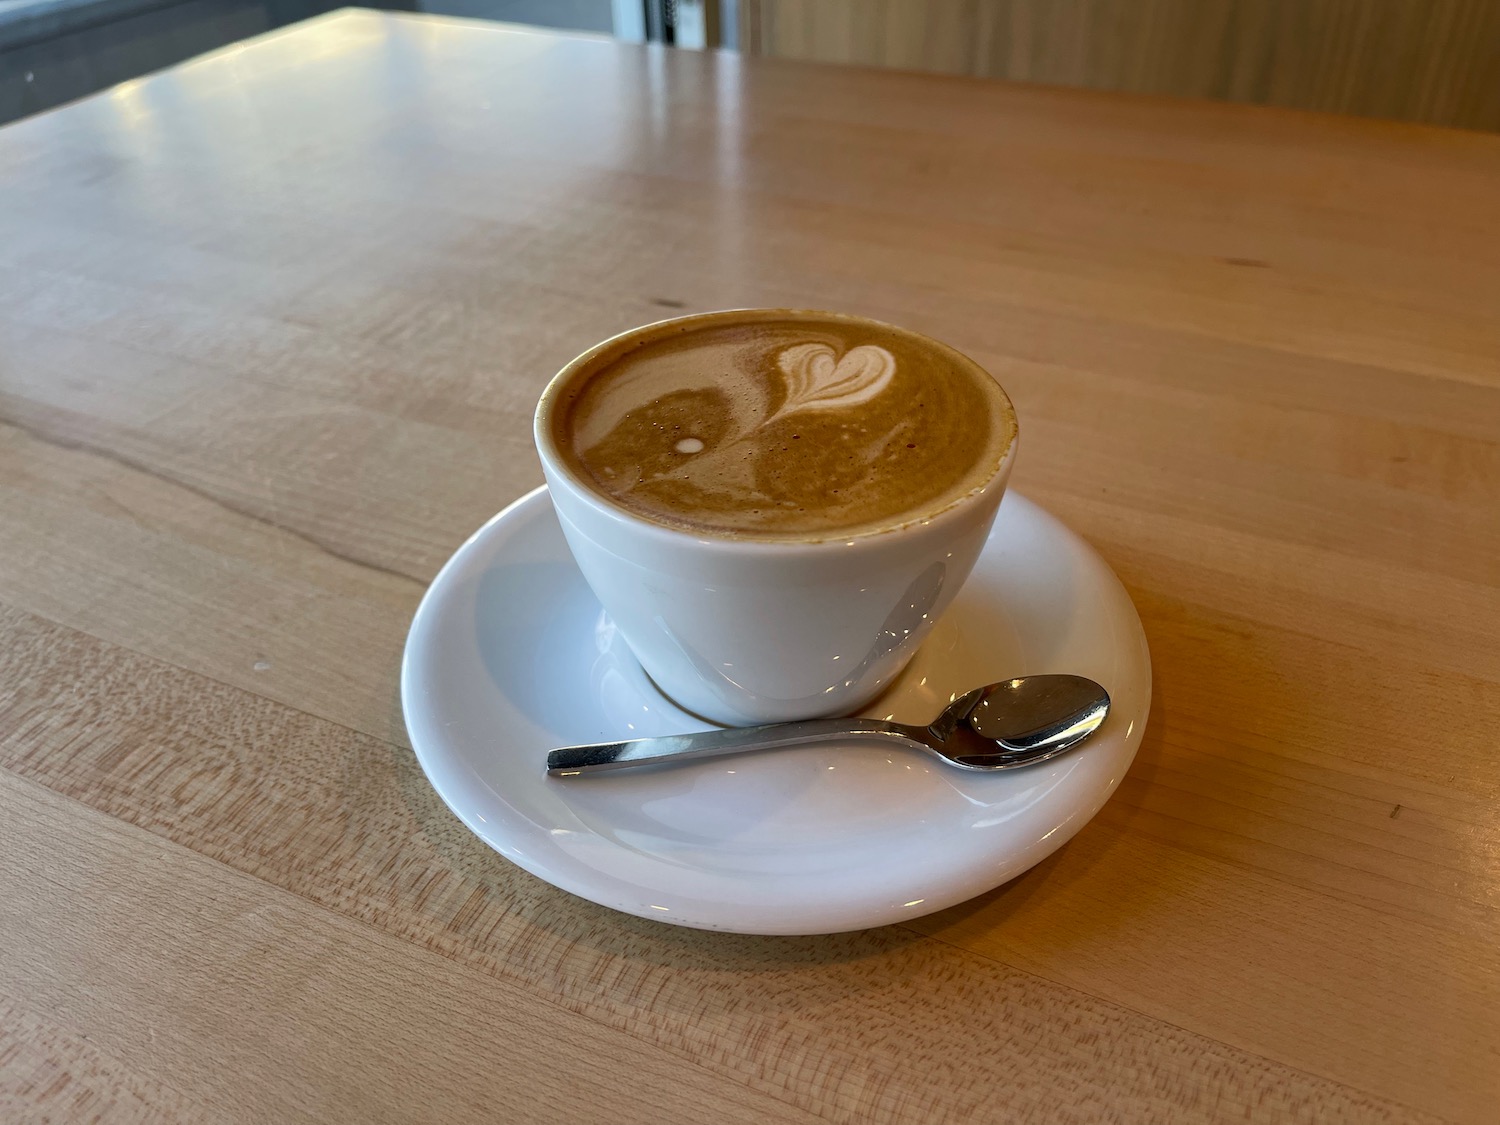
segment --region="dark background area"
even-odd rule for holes
[[[0,124],[59,105],[251,36],[347,5],[347,0],[0,0]],[[612,24],[610,0],[362,0],[359,6],[536,23],[559,28],[610,33]]]

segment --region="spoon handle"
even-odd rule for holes
[[[871,737],[909,741],[905,728],[895,723],[865,719],[816,719],[754,727],[734,728],[621,742],[564,747],[550,751],[547,761],[547,774],[567,775],[612,770],[659,763],[694,760],[770,748],[857,737]]]

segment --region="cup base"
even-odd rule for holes
[[[641,673],[648,683],[667,701],[680,710],[697,720],[720,727],[749,727],[771,725],[784,722],[794,722],[814,719],[852,717],[890,693],[910,658],[893,672],[888,680],[876,686],[873,693],[854,704],[827,711],[815,711],[773,720],[756,719],[739,722],[730,722],[719,719],[688,706],[666,689],[642,666]],[[914,658],[919,647],[911,653]]]

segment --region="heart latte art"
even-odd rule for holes
[[[552,416],[555,442],[580,479],[628,510],[666,525],[737,538],[813,540],[872,532],[936,514],[991,479],[1014,438],[1015,421],[1005,394],[987,373],[957,352],[914,333],[851,318],[801,313],[725,313],[670,322],[600,350],[564,384]]]
[[[895,373],[896,361],[890,351],[878,345],[864,344],[852,348],[840,357],[830,345],[823,343],[803,343],[789,346],[777,355],[777,366],[785,377],[787,392],[776,418],[803,409],[843,409],[864,404],[887,387]]]

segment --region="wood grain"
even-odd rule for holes
[[[10,1000],[0,998],[0,1114],[7,1122],[78,1121],[163,1124],[191,1121],[213,1125],[233,1119],[179,1093],[169,1082],[147,1076],[101,1051],[88,1034],[63,1027],[54,1016],[25,1009]]]
[[[1375,0],[798,0],[743,0],[739,7],[740,42],[746,51],[767,56],[894,67],[1109,90],[1219,99],[1492,130],[1500,129],[1500,4],[1492,0],[1430,0],[1418,4]]]
[[[465,972],[450,961],[339,918],[326,910],[102,817],[86,815],[48,792],[5,778],[7,824],[3,831],[7,884],[39,909],[4,913],[0,936],[17,955],[7,959],[0,989],[24,992],[112,1053],[186,1088],[223,1116],[239,1120],[381,1121],[430,1119],[432,1089],[443,1090],[443,1119],[489,1121],[519,1103],[530,1122],[665,1120],[689,1106],[710,1120],[800,1122],[816,1120],[768,1097],[724,1087],[692,1064],[561,1010],[544,998]]]
[[[1257,1111],[1279,1120],[1433,1120],[1030,975],[898,928],[806,939],[705,936],[619,915],[554,891],[491,853],[447,814],[408,753],[235,689],[150,661],[69,630],[6,609],[0,612],[0,682],[13,682],[12,669],[31,668],[29,689],[0,697],[0,774],[97,809],[105,826],[120,821],[203,855],[201,880],[213,878],[211,861],[350,919],[553,1003],[642,1042],[694,1059],[732,1081],[834,1120],[970,1121],[999,1098],[1017,1119],[1196,1121],[1206,1105]],[[279,1009],[307,970],[245,969],[244,987]],[[349,1024],[384,1028],[390,1000],[352,998]],[[446,1012],[453,1036],[490,1043],[520,1032],[470,1028]],[[197,933],[200,894],[221,902],[226,893],[207,882],[182,889]],[[447,1094],[463,1082],[412,1063],[412,1075]],[[599,1120],[661,1120],[590,1104],[598,1092],[579,1095]],[[153,904],[167,891],[122,874],[131,894]],[[57,936],[28,934],[14,940],[23,949],[52,949]],[[420,983],[426,970],[378,962],[372,981],[401,969]],[[693,1100],[667,1103],[678,1120],[702,1120]],[[577,1032],[537,1028],[527,1034],[572,1045]],[[182,1023],[184,1013],[120,1012]],[[968,1076],[1005,1075],[1004,1092]],[[360,1100],[346,1110],[352,1122],[371,1107]],[[115,861],[104,843],[90,865]],[[296,1018],[322,1021],[327,1014],[307,1007]],[[162,978],[172,971],[170,956],[150,971]],[[393,1006],[408,1020],[412,996]],[[158,879],[181,879],[175,862]],[[343,1114],[330,1102],[315,1117]],[[18,837],[33,831],[23,811]],[[608,1046],[588,1055],[601,1067]]]
[[[0,1116],[10,1119],[465,1119],[502,1103],[519,1120],[1452,1121],[1486,1125],[1500,1099],[1500,517],[1500,139],[1381,123],[634,47],[437,20],[345,12],[0,131],[0,949]],[[953,342],[997,372],[1017,403],[1024,436],[1015,482],[1099,546],[1136,598],[1151,643],[1158,694],[1139,760],[1103,813],[1048,863],[985,897],[912,926],[830,938],[757,939],[672,930],[574,900],[507,865],[446,813],[408,752],[396,694],[401,642],[424,584],[474,526],[541,479],[529,442],[530,405],[553,370],[598,338],[675,311],[739,305],[829,306],[894,320]],[[556,1050],[589,1042],[598,1081],[556,1082]],[[253,1011],[236,1022],[209,962],[227,964]]]

